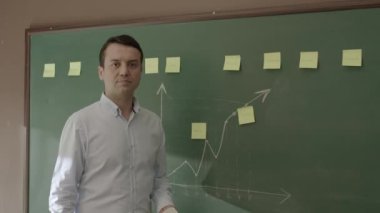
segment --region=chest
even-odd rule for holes
[[[122,120],[115,119],[91,124],[93,131],[89,131],[88,137],[87,137],[85,154],[86,158],[86,162],[87,166],[105,165],[110,168],[119,167],[128,167],[132,165],[148,167],[153,167],[154,165],[157,153],[162,141],[162,134],[157,128],[147,125],[141,124],[138,122],[127,122]]]

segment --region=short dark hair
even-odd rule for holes
[[[143,58],[143,53],[142,48],[141,48],[139,43],[131,36],[123,34],[124,35],[113,36],[115,37],[110,37],[103,45],[100,50],[99,55],[99,64],[102,68],[104,66],[105,52],[106,49],[110,44],[115,43],[119,44],[136,48],[138,50],[139,50],[141,57],[140,55],[141,63],[142,63],[144,56]]]

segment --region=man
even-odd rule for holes
[[[162,127],[160,118],[155,114],[141,107],[134,96],[134,92],[138,86],[140,81],[142,70],[143,53],[141,47],[135,39],[127,35],[120,35],[107,40],[100,51],[98,73],[99,77],[104,83],[104,92],[99,101],[92,104],[80,110],[69,117],[62,131],[58,156],[53,175],[49,200],[49,208],[52,213],[146,213],[151,211],[151,199],[155,204],[158,213],[176,213],[171,197],[170,189],[166,175],[166,167],[164,133]]]

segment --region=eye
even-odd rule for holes
[[[140,63],[133,61],[135,62],[129,62],[128,65],[129,68],[134,69],[138,68],[139,64]]]
[[[111,67],[116,69],[117,68],[121,67],[120,66],[120,62],[116,61],[114,61],[113,63],[112,61]]]

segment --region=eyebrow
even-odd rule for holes
[[[139,62],[139,59],[130,59],[132,60],[127,60],[127,62]],[[119,62],[124,60],[118,59],[112,59],[109,61],[114,62]]]

